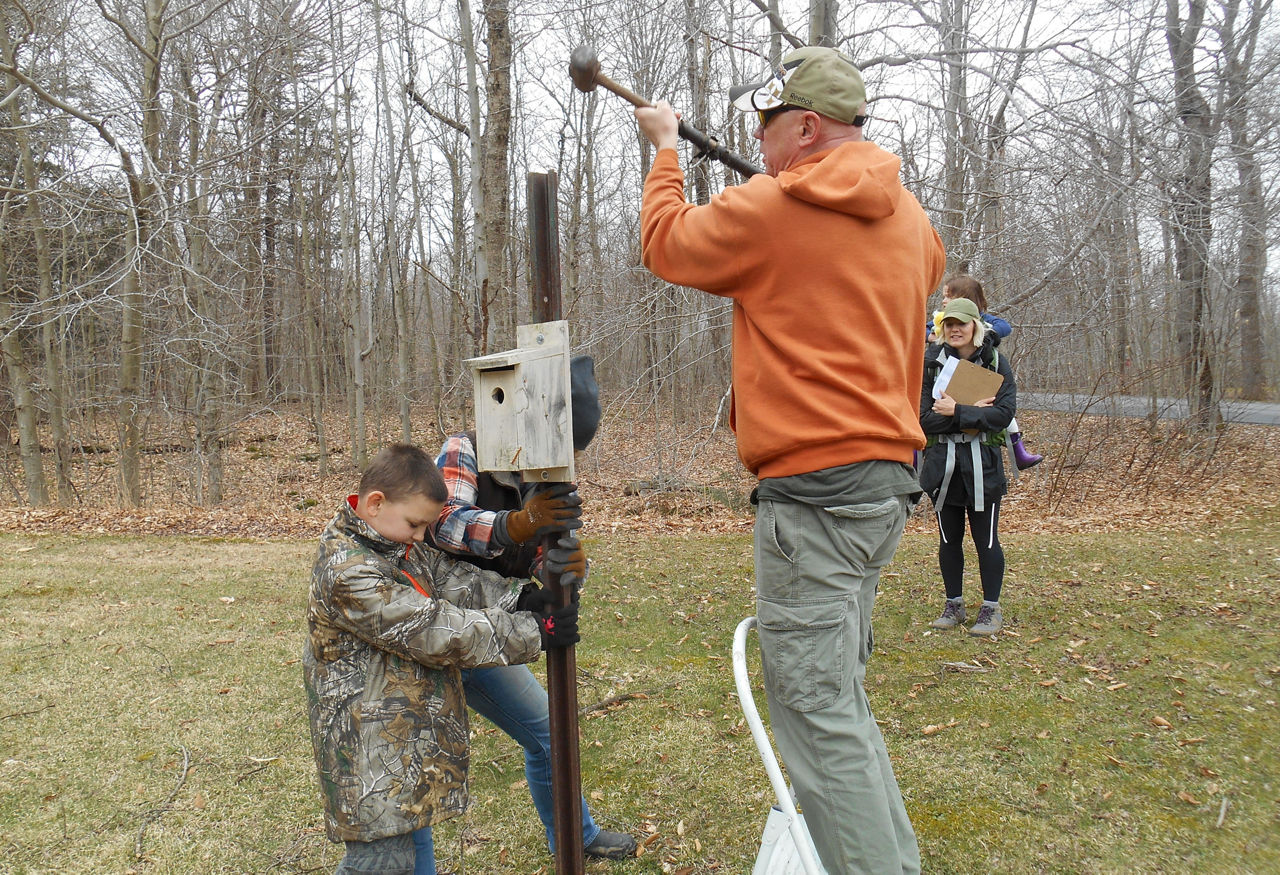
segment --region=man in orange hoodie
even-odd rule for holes
[[[899,180],[900,159],[862,138],[866,98],[863,80],[851,60],[831,48],[809,47],[792,51],[769,79],[730,90],[734,107],[756,113],[766,173],[723,191],[702,207],[686,203],[676,149],[678,117],[666,102],[634,111],[640,128],[658,150],[644,187],[641,222],[643,263],[659,277],[733,300],[733,425],[743,463],[759,478],[755,544],[758,619],[766,689],[774,734],[827,873],[919,872],[919,848],[862,684],[872,643],[871,613],[881,569],[892,558],[919,487],[911,464],[914,451],[925,446],[916,411],[923,370],[921,313],[944,273],[945,251],[922,208]]]

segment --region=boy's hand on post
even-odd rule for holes
[[[571,580],[567,574],[564,580],[565,585],[573,587],[573,597],[567,605],[560,607],[547,606],[537,616],[541,638],[541,646],[544,651],[553,648],[560,648],[572,646],[580,640],[578,629],[579,601],[578,602],[576,580]]]
[[[551,599],[549,592],[541,588],[535,580],[524,585],[516,601],[515,611],[538,613],[542,612]]]
[[[517,602],[517,610],[533,612],[539,623],[542,649],[572,646],[580,640],[578,629],[578,615],[581,583],[586,566],[585,554],[577,538],[565,536],[546,552],[540,574],[547,587],[542,589],[533,583],[526,585]],[[558,581],[561,587],[570,593],[568,605],[559,606],[550,588],[551,581]]]
[[[582,501],[573,483],[558,483],[547,489],[532,492],[526,500],[522,508],[507,515],[506,520],[507,534],[513,543],[521,544],[557,532],[569,532],[581,527]]]

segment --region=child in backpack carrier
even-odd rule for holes
[[[1013,329],[1010,323],[987,312],[987,303],[981,282],[966,274],[955,274],[944,282],[942,303],[944,308],[951,301],[958,298],[964,298],[974,302],[980,311],[982,319],[1000,340],[1010,335]],[[1043,461],[1043,455],[1030,452],[1024,445],[1023,437],[1015,417],[1007,429],[1017,470],[1027,470]],[[928,342],[939,341],[942,309],[933,313],[933,319],[928,327]]]

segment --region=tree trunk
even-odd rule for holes
[[[705,129],[709,128],[708,85],[708,71],[700,54],[704,38],[703,33],[702,11],[697,0],[684,0],[684,34],[686,75],[691,97],[693,126]],[[689,168],[687,175],[691,176],[694,204],[707,204],[710,199],[710,162],[703,160]]]
[[[1183,383],[1193,422],[1202,429],[1214,428],[1220,421],[1207,328],[1208,264],[1212,222],[1212,202],[1211,167],[1214,133],[1210,107],[1200,91],[1195,70],[1195,50],[1204,14],[1205,0],[1191,0],[1187,22],[1180,21],[1177,0],[1166,0],[1166,36],[1174,69],[1175,103],[1180,123],[1179,142],[1182,166],[1171,191],[1177,289],[1176,342],[1182,362]]]
[[[1237,36],[1233,27],[1238,15],[1239,0],[1227,0],[1228,15],[1224,33],[1224,52],[1227,62],[1226,72],[1227,102],[1225,116],[1231,139],[1231,150],[1235,160],[1238,182],[1237,208],[1240,228],[1237,249],[1237,270],[1234,289],[1239,327],[1241,397],[1247,400],[1265,400],[1268,391],[1265,353],[1261,320],[1262,288],[1266,273],[1268,212],[1263,183],[1263,174],[1257,148],[1256,115],[1253,110],[1251,74],[1260,25],[1270,8],[1270,0],[1253,3],[1242,33]]]
[[[300,311],[303,330],[303,352],[306,365],[304,371],[307,386],[306,393],[310,401],[310,413],[317,449],[318,474],[322,479],[330,473],[325,422],[324,343],[321,337],[323,308],[318,283],[312,271],[319,259],[313,243],[311,212],[300,207],[297,219],[299,232],[296,260],[302,270],[300,275],[302,306]]]
[[[1261,290],[1267,264],[1267,212],[1262,183],[1262,176],[1256,154],[1237,155],[1237,166],[1240,179],[1240,203],[1241,223],[1237,275],[1235,285],[1240,337],[1241,397],[1247,400],[1265,400],[1268,396],[1266,358],[1261,325]]]
[[[340,305],[342,309],[343,342],[346,354],[349,431],[352,450],[351,461],[357,470],[363,470],[368,460],[367,430],[366,426],[365,359],[368,354],[364,340],[367,333],[360,273],[360,232],[355,157],[346,146],[355,141],[355,121],[353,117],[354,83],[350,76],[344,76],[341,88],[343,127],[339,131],[336,113],[333,122],[333,142],[337,151],[335,157],[339,172],[339,234],[342,241]]]
[[[413,243],[416,254],[411,291],[420,296],[425,317],[425,331],[414,331],[406,341],[417,344],[420,333],[427,344],[425,371],[431,382],[428,389],[433,399],[437,399],[440,393],[439,387],[445,386],[445,376],[441,367],[441,357],[438,342],[440,328],[431,287],[429,270],[430,256],[423,229],[428,220],[429,206],[422,182],[417,150],[409,149],[407,157],[412,189],[412,213]]]
[[[126,255],[128,262],[121,284],[121,334],[118,413],[119,425],[119,482],[121,503],[131,507],[139,505],[142,499],[141,464],[144,401],[142,383],[144,325],[144,302],[142,276],[146,252],[152,244],[151,202],[158,194],[149,177],[161,164],[162,109],[160,99],[161,60],[164,48],[163,32],[166,3],[162,0],[145,0],[145,34],[141,60],[140,99],[143,149],[148,160],[141,173],[135,175],[133,223],[127,232]]]
[[[491,257],[484,229],[487,208],[484,202],[484,188],[481,180],[484,157],[481,143],[482,131],[478,76],[479,60],[477,54],[469,0],[458,0],[460,35],[465,61],[467,103],[469,111],[470,153],[469,188],[473,218],[472,249],[474,254],[471,333],[473,354],[483,355],[488,351],[488,318],[487,305],[491,273]],[[465,248],[465,237],[455,238],[455,248]]]
[[[964,270],[971,256],[961,245],[966,225],[965,205],[967,157],[970,153],[969,116],[965,59],[963,52],[967,45],[967,13],[965,0],[943,0],[944,18],[939,24],[943,48],[947,55],[943,61],[945,87],[944,98],[944,194],[943,215],[938,230],[948,255],[948,270]]]
[[[119,430],[119,453],[118,480],[120,500],[125,506],[134,507],[140,505],[142,496],[140,463],[142,439],[141,382],[143,317],[142,308],[143,303],[139,275],[141,255],[138,231],[131,224],[126,233],[126,257],[129,263],[122,278],[120,295],[121,319],[118,416]]]
[[[836,43],[836,30],[838,11],[838,0],[809,0],[809,45],[834,47]]]
[[[184,192],[179,213],[185,252],[173,236],[171,263],[184,265],[184,286],[194,309],[194,318],[185,320],[189,324],[187,361],[193,364],[191,400],[193,435],[191,483],[193,502],[201,506],[218,505],[223,499],[224,449],[227,414],[226,368],[230,350],[216,303],[219,291],[212,278],[216,269],[209,239],[210,199],[207,176],[188,171],[183,182]],[[186,112],[186,166],[191,169],[214,164],[214,145],[218,140],[221,101],[215,98],[212,112]],[[193,111],[200,103],[189,60],[181,59],[178,64],[188,105]]]
[[[25,184],[25,211],[35,251],[38,287],[37,298],[43,323],[42,338],[44,343],[46,383],[49,387],[49,418],[55,450],[55,474],[60,500],[71,499],[67,466],[69,451],[64,421],[61,392],[63,369],[51,344],[56,317],[49,309],[53,298],[52,271],[48,239],[39,200],[40,184],[22,111],[16,78],[6,75],[4,81],[9,99],[11,127],[9,133],[17,147]],[[19,449],[28,501],[35,507],[47,504],[48,498],[38,432],[38,408],[29,370],[26,365],[23,338],[31,334],[12,321],[5,241],[0,238],[0,332],[3,336],[3,354],[15,405],[19,436]],[[6,62],[14,63],[12,47],[6,27],[0,24],[0,49]],[[7,194],[0,209],[0,216],[10,211]]]
[[[512,117],[512,73],[513,57],[508,0],[483,0],[488,54],[485,93],[487,110],[483,135],[480,139],[481,153],[480,175],[483,211],[479,218],[484,250],[488,258],[488,275],[482,292],[486,314],[496,305],[507,320],[513,323],[518,303],[507,278],[510,207],[509,157]],[[515,341],[512,337],[504,339],[508,343]]]
[[[41,456],[38,427],[38,412],[30,374],[26,361],[23,338],[31,332],[19,330],[10,298],[7,255],[4,236],[0,234],[0,356],[9,377],[9,386],[12,394],[19,440],[19,454],[23,469],[26,497],[32,506],[42,506],[48,503]],[[7,199],[0,208],[0,220],[8,210]]]

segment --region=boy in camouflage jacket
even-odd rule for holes
[[[534,662],[542,649],[577,643],[577,579],[564,568],[579,544],[567,537],[548,553],[545,574],[557,574],[576,594],[572,604],[557,608],[536,584],[506,579],[422,545],[428,526],[437,519],[447,491],[432,458],[420,448],[400,444],[383,449],[370,464],[355,495],[348,498],[322,533],[308,603],[308,636],[302,657],[312,739],[323,797],[328,838],[346,842],[347,852],[337,872],[411,873],[415,867],[412,832],[461,814],[467,806],[468,717],[458,669]]]

